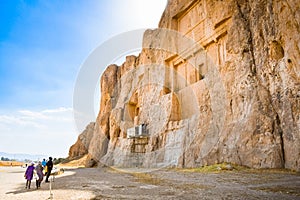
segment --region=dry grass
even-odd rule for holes
[[[21,166],[25,163],[22,162],[14,161],[0,161],[0,166]]]
[[[262,169],[252,169],[249,168],[245,171],[247,172],[257,174],[291,174],[300,175],[300,173],[293,170],[287,169],[272,169],[268,168]]]
[[[176,168],[175,170],[181,172],[189,172],[208,173],[216,173],[232,171],[240,171],[248,173],[259,174],[299,174],[299,172],[294,171],[287,169],[255,169],[244,166],[228,163],[219,163],[221,164],[216,164],[202,167],[196,168],[186,168],[180,169]],[[228,165],[229,165],[233,168],[232,169],[228,169]]]
[[[158,178],[151,174],[142,172],[131,172],[116,168],[111,167],[107,169],[110,173],[121,173],[128,174],[133,176],[135,181],[142,183],[154,185],[161,185],[166,182],[165,181],[159,178]]]
[[[190,172],[207,173],[218,173],[226,171],[239,170],[237,171],[246,170],[250,169],[246,167],[233,164],[225,163],[219,163],[221,164],[217,164],[201,167],[197,168],[193,168],[175,169],[176,171],[183,172]],[[228,165],[229,165],[233,168],[229,169],[228,169]]]
[[[62,167],[85,167],[85,164],[87,159],[87,155],[84,156],[77,159],[72,160],[62,163],[61,163],[57,166]]]
[[[159,178],[153,176],[153,175],[146,173],[130,173],[134,178],[135,176],[135,180],[142,183],[154,185],[162,185],[165,181]]]

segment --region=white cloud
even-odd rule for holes
[[[15,152],[19,152],[52,155],[62,157],[66,157],[70,146],[74,143],[77,138],[78,133],[76,132],[74,127],[73,112],[72,108],[59,107],[54,109],[47,109],[38,111],[34,110],[21,110],[0,115],[0,132],[1,144],[0,151]]]
[[[48,119],[48,117],[40,112],[38,112],[27,110],[20,110],[19,112],[21,115],[19,117],[24,120],[28,120],[43,119]]]
[[[0,123],[1,127],[8,129],[10,128],[6,126],[8,125],[12,125],[27,126],[31,126],[37,128],[42,128],[43,126],[33,121],[26,119],[27,118],[23,116],[1,115],[0,116]]]
[[[6,116],[12,118],[16,118],[20,120],[21,121],[28,121],[33,120],[33,121],[37,120],[38,121],[43,120],[47,120],[60,121],[58,120],[70,121],[72,117],[73,111],[73,109],[71,108],[59,107],[60,108],[52,109],[48,109],[40,111],[22,110],[18,111],[21,115],[17,117],[15,116]]]
[[[60,107],[56,109],[47,109],[42,111],[42,113],[54,113],[67,112],[71,111],[72,113],[73,109],[71,108]]]

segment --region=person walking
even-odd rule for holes
[[[29,165],[31,166],[28,166],[24,175],[24,176],[26,180],[26,189],[30,189],[31,181],[33,177],[34,169],[34,164],[33,162]]]
[[[49,179],[48,181],[50,174],[51,176],[51,171],[53,167],[52,157],[49,157],[49,159],[47,163],[46,164],[47,170],[46,174],[46,178],[45,182],[49,182]]]
[[[47,160],[43,159],[42,164],[41,162],[43,169],[45,167],[47,162],[45,161]]]
[[[37,174],[38,178],[36,181],[36,189],[40,188],[41,184],[41,183],[43,180],[44,175],[43,172],[43,167],[40,161],[39,161],[35,169]]]

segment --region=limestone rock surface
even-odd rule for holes
[[[88,149],[90,145],[90,143],[94,134],[94,129],[95,123],[93,122],[92,121],[80,135],[79,135],[77,140],[75,144],[70,147],[69,152],[68,158],[70,159],[74,159],[78,157],[80,157],[87,154],[88,153]]]
[[[107,165],[127,167],[139,166],[146,167],[162,167],[166,166],[195,167],[224,162],[234,163],[255,168],[286,168],[300,171],[300,3],[296,0],[281,1],[277,0],[246,1],[242,0],[225,0],[221,1],[207,0],[190,1],[186,0],[169,0],[159,24],[159,29],[145,31],[143,49],[139,56],[128,56],[122,66],[110,65],[103,74],[101,80],[101,105],[91,140],[86,149],[92,158]],[[129,131],[140,133],[145,124],[146,129],[142,131],[146,136],[129,138]],[[188,38],[196,45],[190,45],[187,39],[181,38]],[[171,30],[177,34],[171,34],[166,30]],[[77,149],[81,148],[82,144],[77,144]]]

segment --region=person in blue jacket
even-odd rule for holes
[[[43,169],[45,167],[47,162],[45,161],[47,160],[43,159],[42,164],[41,162]]]

